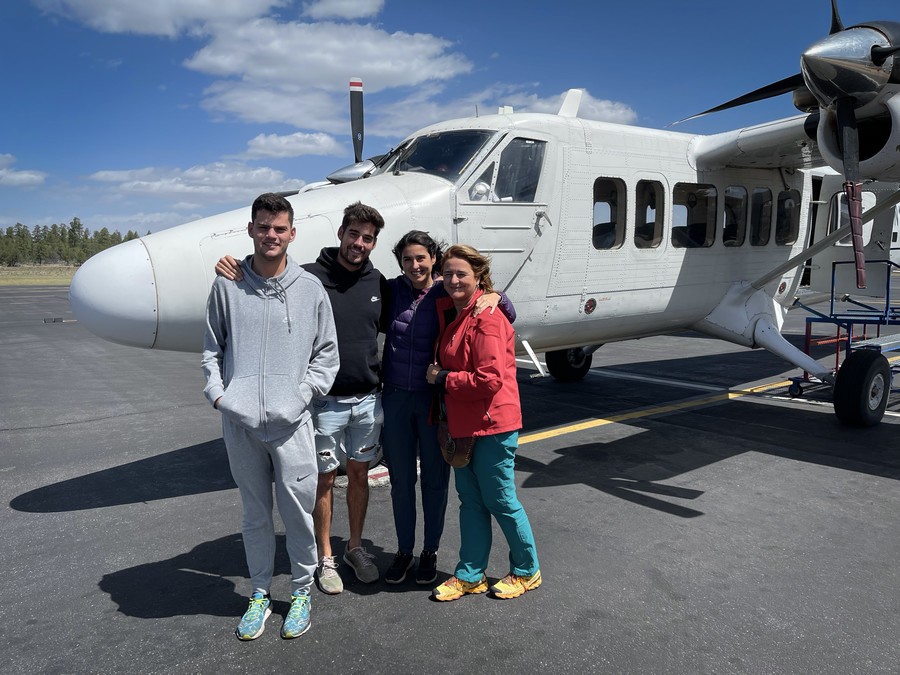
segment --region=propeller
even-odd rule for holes
[[[837,4],[837,0],[831,0],[832,12],[832,21],[829,35],[834,34],[845,30],[838,11]]]
[[[350,114],[354,153],[354,159],[357,164],[362,160],[362,155],[364,136],[363,92],[363,86],[361,78],[351,78],[350,83]]]
[[[878,45],[872,47],[871,54],[871,58],[874,64],[881,67],[889,57],[895,53],[900,52],[900,45],[891,47],[885,47]]]
[[[678,121],[673,124],[678,124],[710,114],[773,97],[800,89],[804,89],[806,85],[802,74],[798,73],[774,83],[767,85],[756,90],[704,111]]]
[[[797,108],[809,113],[817,107],[820,111],[820,126],[829,118],[834,124],[845,182],[844,187],[850,218],[852,240],[858,288],[866,288],[861,216],[862,205],[861,197],[860,146],[857,113],[875,101],[887,84],[900,84],[900,62],[887,61],[900,52],[900,24],[888,22],[874,22],[844,27],[839,14],[836,0],[831,0],[831,26],[829,35],[806,49],[801,58],[801,73],[783,79],[681,121],[691,120],[701,116],[792,92]]]
[[[855,111],[855,100],[850,97],[843,97],[836,100],[836,112],[838,132],[843,163],[843,172],[845,180],[843,186],[850,218],[852,247],[854,255],[857,283],[857,288],[862,289],[866,287],[865,257],[863,249],[864,245],[862,233],[862,186],[859,176],[859,142]]]

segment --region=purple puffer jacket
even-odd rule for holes
[[[414,288],[406,276],[401,275],[387,281],[391,290],[389,321],[384,346],[382,368],[383,384],[409,391],[428,391],[431,386],[425,381],[426,368],[434,360],[434,350],[439,328],[435,300],[447,295],[442,282],[435,282],[429,289],[420,291]],[[512,323],[515,319],[515,309],[507,296],[502,292],[499,307]]]

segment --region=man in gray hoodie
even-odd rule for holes
[[[275,539],[272,490],[273,477],[278,508],[284,525],[292,573],[291,607],[282,625],[282,638],[296,638],[310,626],[310,588],[318,559],[312,518],[319,470],[309,403],[329,391],[340,366],[331,304],[320,281],[288,260],[287,247],[296,235],[291,204],[279,195],[267,192],[254,200],[248,232],[254,243],[254,253],[240,263],[244,278],[238,282],[216,277],[207,305],[207,324],[202,362],[207,382],[204,392],[210,402],[222,413],[223,433],[232,475],[240,491],[243,507],[243,539],[252,588],[249,606],[236,629],[237,638],[250,641],[261,635],[271,610],[269,592],[274,570]]]

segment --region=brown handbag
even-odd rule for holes
[[[437,428],[438,443],[444,460],[451,466],[455,468],[465,467],[472,459],[476,437],[467,437],[455,438],[451,436],[447,420],[443,396],[440,396],[440,415]]]
[[[474,448],[475,437],[471,437],[453,438],[450,434],[446,420],[441,420],[438,425],[438,439],[442,455],[445,461],[451,466],[455,468],[465,467],[471,460]]]

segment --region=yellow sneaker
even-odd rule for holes
[[[517,597],[540,586],[542,582],[541,572],[539,570],[530,576],[519,576],[511,573],[493,585],[490,589],[497,598],[505,599],[509,599]]]
[[[432,591],[432,596],[435,600],[442,601],[451,601],[459,598],[466,594],[476,594],[485,593],[488,589],[487,577],[483,576],[479,581],[473,582],[467,582],[460,579],[455,576],[452,576]]]

